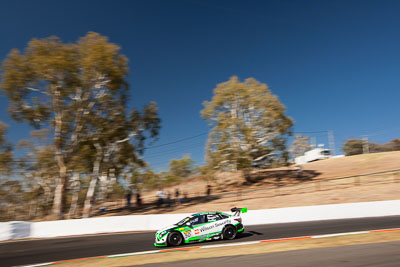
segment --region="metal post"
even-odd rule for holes
[[[363,154],[368,154],[369,152],[369,147],[368,136],[366,135],[364,136],[363,137]]]

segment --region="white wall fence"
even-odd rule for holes
[[[136,231],[154,231],[177,222],[189,214],[158,214],[156,215],[140,215],[118,216],[95,218],[66,220],[37,222],[8,222],[0,223],[0,240],[5,240],[25,238],[43,238],[63,236],[70,236],[91,234]],[[244,225],[250,225],[294,222],[341,219],[387,216],[400,215],[400,200],[393,200],[389,201],[382,201],[338,204],[298,207],[270,209],[264,210],[250,210],[246,213],[242,215]]]

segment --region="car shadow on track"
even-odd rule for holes
[[[246,241],[246,239],[252,239],[250,238],[256,235],[262,235],[264,234],[254,231],[248,231],[250,232],[245,232],[238,234],[234,240],[219,239],[215,240],[208,240],[198,243],[194,243],[182,244],[181,246],[185,247],[186,246],[190,246],[209,245],[218,245],[220,241],[221,242],[233,242]]]

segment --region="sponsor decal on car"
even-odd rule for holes
[[[213,228],[221,226],[226,224],[230,221],[226,220],[222,222],[219,222],[218,224],[218,222],[209,226],[204,226],[200,228],[200,231],[203,232],[213,229]]]
[[[200,228],[201,233],[202,232],[213,229],[215,226],[216,225],[212,225],[208,226],[204,226]]]
[[[230,221],[226,220],[225,221],[218,223],[218,221],[215,225],[216,227],[224,225],[228,223]]]
[[[196,235],[200,233],[200,230],[199,229],[195,229],[194,233],[196,234]]]
[[[186,238],[190,238],[191,236],[191,232],[189,229],[188,231],[184,231],[183,233],[185,237]]]

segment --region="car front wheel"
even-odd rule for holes
[[[177,232],[173,232],[169,234],[168,239],[168,244],[172,246],[178,246],[182,244],[183,239],[181,234]]]

